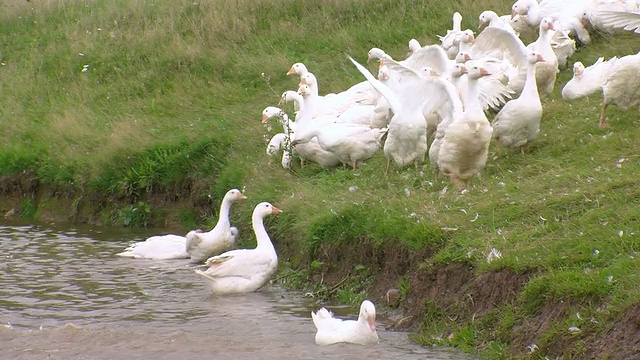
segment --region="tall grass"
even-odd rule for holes
[[[267,200],[286,211],[277,219],[270,220],[274,235],[310,253],[324,242],[346,242],[364,233],[374,247],[393,240],[412,248],[430,247],[435,251],[430,263],[466,262],[481,272],[504,269],[516,272],[539,270],[540,275],[525,286],[518,303],[507,309],[517,314],[496,325],[504,327],[554,301],[586,299],[612,308],[611,315],[640,300],[637,288],[640,210],[637,176],[640,158],[638,113],[609,108],[610,128],[598,129],[599,95],[567,103],[558,94],[571,75],[570,69],[561,70],[554,92],[543,101],[544,113],[540,134],[528,154],[492,151],[486,168],[465,193],[455,192],[447,181],[434,178],[430,168],[394,170],[384,177],[385,158],[378,154],[357,170],[324,170],[314,165],[287,171],[264,155],[265,139],[275,133],[258,122],[263,107],[276,104],[282,91],[296,88],[297,81],[284,75],[293,62],[303,61],[320,79],[320,93],[337,92],[364,79],[345,58],[347,53],[364,63],[368,49],[379,46],[396,58],[404,57],[410,37],[429,45],[450,28],[454,10],[463,14],[463,27],[476,28],[478,14],[486,8],[507,14],[511,1],[435,2],[405,0],[301,1],[272,0],[196,1],[89,0],[32,2],[5,0],[0,5],[0,35],[2,39],[0,75],[0,174],[15,174],[30,169],[46,184],[73,187],[88,186],[90,191],[132,199],[163,191],[187,179],[209,184],[202,190],[220,197],[229,187],[245,187],[252,203]],[[598,35],[590,45],[580,48],[571,61],[593,62],[600,56],[620,56],[638,52],[638,39],[632,35]],[[237,206],[238,219],[248,217],[252,206]],[[503,257],[487,263],[487,255],[495,247]],[[481,335],[466,327],[460,333]]]

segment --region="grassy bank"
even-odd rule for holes
[[[297,81],[284,75],[293,62],[303,62],[318,76],[321,93],[338,92],[364,79],[344,56],[349,53],[364,64],[368,49],[379,46],[397,59],[405,55],[410,37],[429,45],[450,28],[453,11],[463,13],[463,28],[476,28],[478,14],[487,8],[507,14],[510,1],[438,2],[372,0],[301,2],[281,0],[189,1],[5,1],[0,4],[0,61],[0,175],[17,183],[3,188],[5,194],[19,195],[12,204],[24,217],[43,218],[60,207],[37,190],[46,185],[50,195],[69,194],[70,211],[89,208],[100,223],[120,225],[173,224],[182,229],[211,224],[220,198],[231,187],[245,188],[250,201],[234,206],[232,217],[245,235],[251,233],[247,220],[254,204],[266,199],[285,211],[267,222],[284,262],[297,270],[297,275],[340,273],[334,280],[305,286],[350,302],[392,286],[401,290],[402,308],[421,317],[416,341],[426,344],[454,345],[489,358],[563,356],[567,358],[600,357],[631,349],[640,340],[614,336],[638,308],[640,190],[636,184],[640,155],[638,112],[608,108],[610,128],[598,129],[600,95],[570,103],[561,100],[560,89],[572,75],[569,69],[561,70],[553,94],[543,101],[542,131],[528,154],[492,151],[485,170],[463,195],[442,179],[433,179],[431,168],[395,170],[383,177],[385,159],[380,153],[358,170],[323,170],[316,165],[285,171],[277,161],[269,162],[264,151],[267,139],[279,129],[270,130],[259,122],[262,108],[276,104],[283,91],[296,88]],[[638,52],[638,35],[598,36],[570,60],[591,64],[600,56],[620,56]],[[504,286],[514,291],[490,303],[494,289],[470,306],[465,284],[494,279],[502,273],[509,279]],[[444,298],[421,292],[426,282],[455,272],[468,281],[439,284],[438,291],[456,287],[456,297]],[[487,256],[494,247],[502,256],[488,263]],[[295,284],[296,274],[286,273],[281,278]],[[484,301],[483,311],[470,311]],[[352,280],[340,283],[347,273]]]

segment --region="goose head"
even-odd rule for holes
[[[422,47],[418,41],[418,40],[411,38],[408,44],[408,46],[411,53],[412,53],[416,51]]]
[[[487,11],[483,11],[479,16],[478,30],[479,29],[480,29],[486,25],[490,25],[492,21],[494,21],[499,18],[496,12],[488,10]]]
[[[555,30],[554,19],[550,17],[544,17],[541,21],[539,26],[540,32],[546,32],[550,30]]]
[[[577,78],[581,77],[585,70],[585,66],[579,61],[577,62],[575,62],[573,66],[573,76]]]
[[[381,61],[382,66],[379,67],[378,74],[378,80],[382,81],[386,81],[389,80],[390,76],[390,72],[388,66],[383,64]]]
[[[306,67],[303,63],[298,62],[293,64],[286,74],[291,75],[296,74],[301,76],[307,73],[308,71]]]
[[[313,86],[317,84],[317,79],[314,74],[313,74],[309,72],[301,76],[300,79],[299,86],[305,84],[311,86]]]
[[[358,322],[367,324],[369,328],[372,332],[376,331],[375,325],[376,313],[375,307],[373,303],[368,300],[364,300],[361,305],[358,320]]]
[[[467,74],[469,79],[477,80],[478,79],[485,76],[491,75],[491,72],[484,66],[483,66],[482,62],[476,61],[477,62],[472,61],[471,62],[466,64],[465,66],[467,70]]]
[[[255,208],[253,214],[254,216],[263,217],[264,217],[271,214],[278,214],[282,212],[283,211],[279,209],[271,204],[267,202],[260,202]]]
[[[464,64],[460,63],[456,63],[452,68],[451,72],[451,76],[454,78],[458,78],[467,73],[468,72],[467,69]]]
[[[544,57],[539,53],[534,51],[529,53],[527,58],[529,63],[532,64],[534,64],[538,62],[543,62],[545,61]]]
[[[431,67],[429,66],[425,66],[420,69],[420,73],[427,77],[439,77],[440,75],[440,73]]]
[[[463,31],[460,41],[464,43],[470,43],[475,41],[475,39],[473,31],[469,29]]]
[[[236,189],[230,189],[225,195],[223,199],[223,201],[231,201],[242,200],[247,198],[240,190]]]
[[[298,91],[297,93],[303,97],[303,98],[310,95],[311,94],[311,90],[308,84],[303,84],[299,86]]]
[[[264,109],[262,113],[262,117],[261,121],[262,123],[266,123],[270,118],[277,116],[282,116],[283,112],[280,108],[273,106],[269,106]]]
[[[382,49],[374,47],[369,50],[368,54],[368,58],[367,62],[369,62],[373,60],[377,60],[390,59],[392,58],[382,50]]]
[[[290,90],[288,90],[284,92],[283,93],[280,100],[277,106],[281,106],[286,103],[289,102],[299,99],[299,95],[296,91]]]
[[[458,63],[462,63],[462,64],[472,59],[469,53],[465,51],[459,51],[455,58],[455,62]]]
[[[531,2],[537,0],[517,0],[512,6],[512,18],[516,16],[517,15],[527,15],[532,5]]]

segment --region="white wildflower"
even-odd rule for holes
[[[404,193],[408,198],[411,194],[411,193],[409,189],[407,188],[404,189]]]
[[[594,255],[597,256],[599,255],[599,250],[598,249],[594,249],[593,252]]]
[[[89,69],[89,65],[87,64],[85,64],[82,69],[81,72],[83,72],[83,73],[88,71]]]
[[[608,283],[611,283],[613,279],[613,277],[614,276],[610,275],[608,277],[607,275],[607,279],[606,277]]]
[[[349,187],[348,191],[349,190],[351,192],[353,192],[359,189],[359,187],[354,185],[354,186]]]
[[[619,237],[623,237],[624,233],[623,230],[619,230],[617,233],[617,234]]]

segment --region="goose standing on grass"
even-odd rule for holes
[[[329,345],[337,343],[351,343],[363,345],[375,344],[379,342],[379,338],[375,326],[376,312],[374,304],[370,300],[366,300],[361,303],[359,315],[357,320],[343,320],[335,317],[330,311],[323,307],[316,312],[311,311],[311,316],[314,324],[317,330],[315,337],[315,341],[317,345]]]
[[[640,53],[633,55],[628,55],[621,58],[613,58],[606,62],[601,59],[591,66],[586,68],[580,63],[574,64],[574,76],[563,88],[562,95],[565,100],[570,100],[591,94],[602,89],[603,99],[601,109],[599,126],[602,128],[608,126],[606,118],[606,109],[610,104],[615,105],[623,110],[633,107],[637,107],[640,112]]]
[[[276,134],[272,137],[267,146],[267,154],[273,157],[277,155],[282,149],[282,156],[281,163],[284,169],[290,169],[293,156],[293,152],[290,144],[291,138],[295,132],[296,123],[289,119],[288,115],[280,108],[273,106],[268,106],[263,110],[261,122],[264,124],[271,118],[278,118],[283,128],[283,133]]]
[[[536,41],[527,47],[529,50],[534,51],[542,55],[544,61],[535,64],[536,71],[535,71],[538,90],[541,96],[545,96],[552,92],[554,88],[559,65],[557,57],[551,45],[551,33],[554,29],[554,23],[553,19],[549,17],[544,17],[539,24],[539,36]],[[528,65],[525,66],[528,70]]]
[[[313,126],[297,133],[292,143],[293,146],[309,142],[312,138],[317,138],[318,144],[325,150],[330,152],[340,159],[344,167],[348,165],[355,169],[357,168],[357,163],[370,158],[380,149],[381,143],[381,139],[386,132],[388,128],[372,128],[369,126],[349,124],[331,124],[329,125],[323,125]]]
[[[400,76],[401,90],[398,94],[375,78],[369,71],[353,59],[349,58],[365,77],[388,101],[393,115],[388,127],[388,134],[383,148],[387,161],[386,174],[392,159],[400,168],[412,164],[417,166],[423,163],[427,150],[427,125],[426,116],[436,113],[442,122],[449,116],[455,106],[451,103],[461,103],[453,84],[439,76],[432,76],[428,74],[429,68],[425,67],[418,71],[392,60],[385,60],[384,65],[388,66],[392,72],[391,77]],[[431,48],[438,48],[438,51],[442,51],[437,44],[433,46],[421,48],[426,53],[431,52]]]
[[[566,34],[575,35],[580,42],[586,45],[590,43],[591,39],[589,33],[583,24],[582,18],[586,3],[584,0],[547,0],[539,2],[536,0],[518,0],[512,6],[512,16],[521,15],[527,24],[535,28],[539,26],[541,21],[544,17],[554,17],[556,24],[556,30],[561,31]]]
[[[493,130],[486,116],[478,99],[477,90],[477,82],[479,78],[489,75],[488,71],[478,63],[469,64],[469,61],[465,66],[467,70],[468,82],[468,90],[467,97],[464,101],[464,112],[461,116],[455,117],[451,123],[445,128],[437,156],[437,167],[444,175],[448,176],[456,187],[460,190],[464,189],[468,180],[483,169],[487,160],[489,144],[492,137]]]
[[[506,103],[493,120],[493,137],[501,144],[513,148],[520,148],[521,152],[524,153],[525,148],[536,138],[539,132],[541,116],[543,111],[539,96],[535,78],[535,73],[536,69],[535,64],[544,60],[543,55],[533,52],[528,55],[529,64],[524,87],[519,97]]]
[[[235,243],[235,234],[237,234],[237,228],[231,227],[229,219],[229,213],[233,202],[247,198],[239,189],[232,189],[226,193],[221,203],[218,222],[213,229],[207,232],[190,231],[187,235],[186,247],[192,261],[193,262],[201,263],[210,257],[216,255],[233,247]]]
[[[452,20],[452,30],[447,30],[447,34],[443,36],[438,36],[442,47],[446,52],[449,59],[453,60],[459,51],[459,45],[462,34],[461,24],[462,20],[462,15],[458,12],[454,12]]]
[[[204,278],[211,292],[215,295],[225,295],[245,293],[257,291],[265,285],[276,271],[278,263],[278,258],[274,247],[264,226],[263,220],[267,215],[280,213],[282,211],[267,202],[262,202],[255,207],[252,217],[252,224],[258,245],[252,249],[240,249],[232,250],[206,260],[205,264],[209,268],[204,271],[196,269],[196,273]]]

